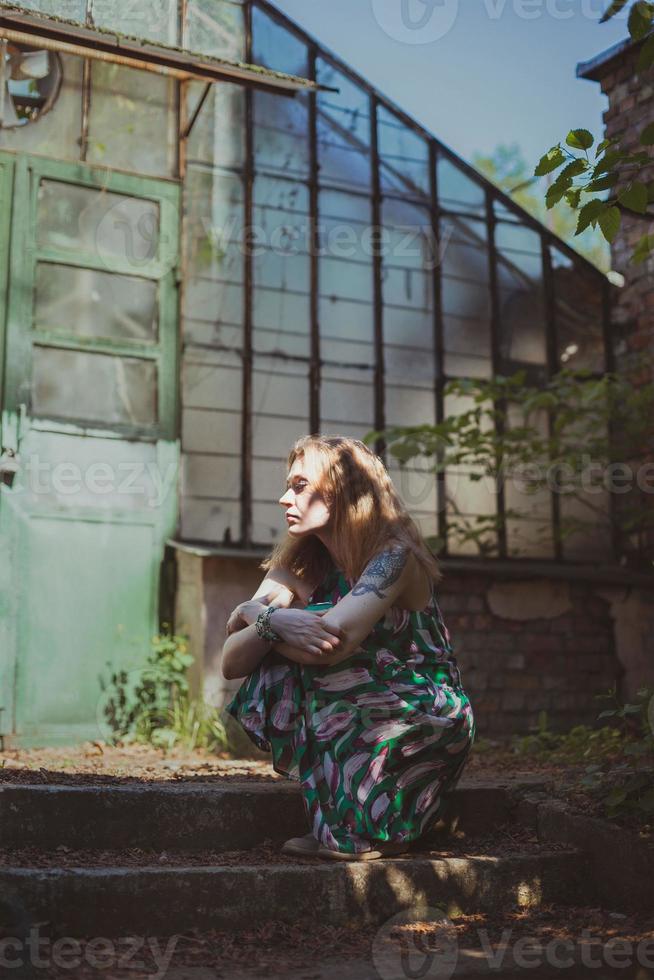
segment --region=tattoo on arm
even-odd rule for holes
[[[373,558],[366,566],[359,580],[352,590],[350,595],[357,596],[372,592],[380,598],[387,598],[383,590],[389,587],[399,579],[406,565],[409,555],[409,549],[404,545],[388,549]]]

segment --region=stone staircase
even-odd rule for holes
[[[495,909],[512,903],[530,909],[546,903],[584,905],[597,900],[597,888],[589,855],[583,847],[539,835],[539,807],[549,796],[548,782],[529,776],[490,782],[466,782],[464,777],[450,798],[447,818],[407,854],[370,862],[335,862],[280,854],[282,841],[307,832],[299,786],[280,779],[169,783],[113,782],[66,784],[0,782],[0,935],[25,935],[35,922],[50,936],[120,936],[126,933],[167,935],[190,929],[247,929],[256,920],[322,925],[357,924],[374,927],[406,909],[441,907],[448,915]]]

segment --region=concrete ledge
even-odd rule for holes
[[[636,833],[623,830],[603,820],[572,813],[563,802],[540,803],[538,807],[537,825],[539,838],[543,841],[556,842],[583,849],[589,858],[589,867],[593,877],[592,887],[601,903],[607,907],[625,912],[654,908],[654,842],[642,839]]]
[[[493,909],[510,904],[534,908],[546,903],[577,904],[588,899],[586,857],[575,849],[530,855],[518,854],[499,859],[486,856],[432,860],[400,857],[366,863],[309,861],[276,865],[159,868],[155,867],[75,867],[64,869],[0,868],[0,936],[26,936],[31,925],[41,922],[40,933],[51,936],[167,935],[191,928],[240,929],[266,921],[304,922],[315,926],[351,923],[379,924],[403,909],[441,905],[451,915]]]
[[[119,784],[73,785],[0,783],[0,848],[33,846],[48,850],[62,844],[75,849],[136,847],[176,851],[193,851],[250,848],[267,840],[280,841],[306,833],[309,828],[298,783],[240,781],[221,784]],[[523,783],[459,785],[452,795],[446,816],[425,839],[455,830],[471,835],[488,832],[511,817],[517,793],[543,784],[527,780]]]

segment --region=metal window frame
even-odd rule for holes
[[[437,423],[444,419],[444,388],[450,377],[444,371],[443,347],[442,268],[440,260],[441,219],[443,215],[470,217],[484,222],[488,237],[489,285],[491,297],[491,355],[494,375],[500,371],[499,345],[500,315],[497,276],[497,251],[494,238],[495,226],[500,219],[495,213],[495,203],[500,204],[523,225],[539,235],[543,259],[543,282],[546,306],[547,376],[552,376],[556,359],[555,313],[549,248],[554,246],[571,259],[576,266],[596,276],[604,298],[604,340],[609,364],[611,292],[609,282],[593,264],[519,206],[514,200],[440,141],[335,54],[266,0],[245,0],[246,20],[249,26],[247,58],[251,59],[251,12],[254,5],[308,48],[310,79],[315,83],[317,58],[330,64],[367,95],[370,108],[371,185],[369,193],[360,192],[371,200],[373,234],[381,246],[383,199],[399,195],[382,191],[378,110],[384,108],[425,141],[430,171],[429,193],[416,201],[429,212],[437,259],[433,272],[433,332],[436,361],[434,395]],[[309,177],[302,181],[309,189],[311,213],[311,292],[310,421],[312,433],[320,431],[320,332],[318,299],[319,281],[319,262],[316,230],[319,214],[319,192],[331,185],[319,181],[316,86],[309,98],[309,133],[311,161]],[[245,344],[243,353],[244,373],[243,427],[242,540],[243,548],[251,548],[251,381],[252,353],[251,296],[246,296]],[[381,431],[385,426],[385,379],[383,333],[384,309],[382,284],[383,260],[380,247],[373,248],[374,369],[374,426]],[[442,207],[438,195],[438,160],[442,158],[448,160],[479,187],[484,195],[484,212],[472,215],[463,210]],[[445,473],[437,474],[437,524],[443,555],[449,555],[446,527]],[[505,496],[501,475],[497,484],[498,514],[500,518],[497,561],[508,561],[505,522]],[[246,94],[250,107],[246,115],[250,153],[247,157],[245,172],[246,187],[251,187],[254,172],[251,94]],[[565,563],[559,543],[554,558],[537,559],[545,565]],[[552,527],[559,528],[558,502],[552,493]],[[375,442],[375,452],[386,462],[386,444],[382,438]],[[251,218],[251,201],[246,193],[246,227]],[[511,556],[510,561],[516,563],[535,560]],[[246,290],[251,290],[252,280],[246,270]]]

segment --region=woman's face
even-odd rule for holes
[[[320,531],[325,528],[329,521],[330,512],[320,492],[315,489],[306,470],[303,459],[299,457],[294,461],[288,476],[288,488],[279,501],[286,510],[286,520],[289,532],[294,536]]]

